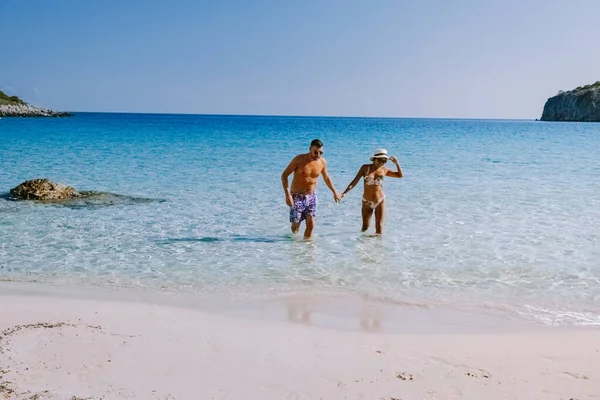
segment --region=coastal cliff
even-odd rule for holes
[[[56,117],[71,116],[71,114],[66,112],[59,112],[49,109],[37,107],[31,105],[25,102],[16,96],[9,96],[0,90],[0,117]]]
[[[557,95],[548,99],[544,107],[541,119],[543,121],[570,121],[593,122],[600,122],[600,80],[593,84],[579,87],[570,91],[564,92],[560,91]]]

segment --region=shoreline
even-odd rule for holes
[[[506,399],[511,397],[544,399],[567,398],[588,398],[600,395],[600,330],[591,328],[553,328],[503,331],[404,333],[334,329],[303,323],[301,315],[294,322],[215,314],[190,308],[114,299],[82,299],[75,293],[65,296],[22,291],[7,293],[4,282],[0,287],[0,393],[9,399],[173,399],[211,398],[284,399],[345,398],[351,399],[474,398]]]
[[[265,293],[251,293],[223,292],[199,293],[126,286],[77,285],[43,282],[0,281],[0,296],[5,295],[24,298],[33,297],[78,301],[96,301],[101,302],[161,306],[183,309],[224,317],[270,323],[295,322],[314,327],[344,331],[361,331],[391,334],[429,334],[521,332],[555,329],[584,329],[597,327],[581,325],[549,325],[530,319],[520,318],[503,310],[484,306],[478,307],[424,304],[417,302],[398,302],[335,291],[325,292],[316,292],[300,287],[292,291]]]

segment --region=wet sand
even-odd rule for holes
[[[600,330],[577,328],[564,329],[488,330],[476,332],[412,333],[385,332],[376,318],[359,320],[363,330],[336,329],[314,325],[310,313],[300,308],[290,307],[285,318],[280,321],[209,313],[189,308],[119,300],[115,301],[55,295],[0,293],[0,397],[11,399],[398,399],[505,399],[509,398],[546,399],[600,399]]]

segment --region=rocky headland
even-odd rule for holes
[[[555,96],[548,99],[545,104],[541,118],[542,121],[561,121],[584,122],[600,122],[600,80],[593,84],[579,87],[569,91],[561,91]]]
[[[16,96],[8,96],[0,90],[0,117],[58,117],[71,116],[72,114],[65,112],[60,112],[49,109],[37,107],[31,105],[25,102]]]

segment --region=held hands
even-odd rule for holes
[[[336,202],[340,202],[342,199],[344,195],[342,194],[337,193],[339,192],[334,192],[334,201]]]

